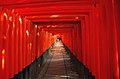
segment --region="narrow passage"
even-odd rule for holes
[[[71,60],[64,47],[63,43],[60,41],[56,41],[56,42],[52,48],[51,49],[49,53],[50,53],[50,56],[47,61],[45,65],[42,69],[37,79],[82,79],[79,77],[79,73],[78,75],[77,70],[74,65],[71,61]]]

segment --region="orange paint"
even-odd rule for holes
[[[5,66],[5,56],[4,58],[5,54],[5,49],[3,49],[2,52],[2,70],[4,70]]]
[[[4,70],[5,60],[6,59],[2,58],[2,70]]]

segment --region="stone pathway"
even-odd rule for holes
[[[50,54],[51,56],[50,57],[41,71],[37,79],[82,79],[79,77],[79,73],[78,75],[77,70],[74,65],[71,61],[70,57],[69,56],[65,50],[63,45],[61,41],[57,41],[53,47],[52,48]]]

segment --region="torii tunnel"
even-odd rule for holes
[[[120,0],[0,0],[0,79],[120,79]]]

